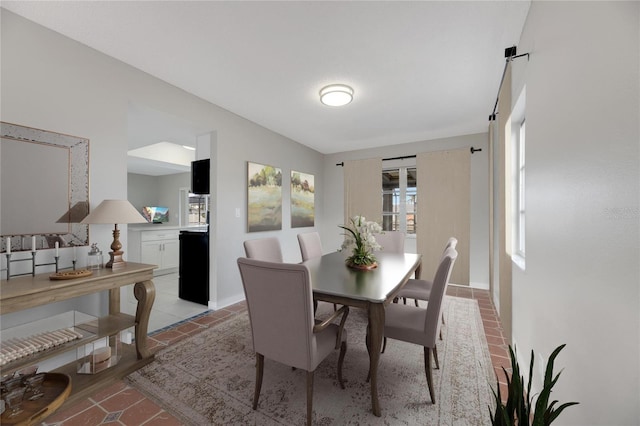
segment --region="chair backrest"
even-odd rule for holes
[[[313,331],[314,323],[313,294],[308,270],[305,265],[262,261],[243,258],[239,258],[237,262],[239,267],[248,308],[252,332],[254,350],[268,358],[298,368],[312,371],[317,363],[312,359],[316,345]]]
[[[244,247],[247,258],[271,262],[283,262],[282,250],[279,241],[276,237],[271,237],[262,239],[246,240],[244,243]]]
[[[455,249],[450,247],[445,250],[435,274],[428,301],[425,325],[426,340],[430,347],[434,347],[440,328],[442,303],[454,264],[458,254]]]
[[[446,249],[451,248],[456,249],[457,244],[458,242],[457,238],[453,237],[450,237],[445,247],[445,252],[446,250]]]
[[[382,246],[382,249],[379,250],[383,252],[394,253],[404,253],[405,237],[405,233],[398,231],[386,231],[383,233],[374,235],[376,242]]]
[[[305,261],[312,258],[323,256],[321,240],[318,232],[310,232],[306,233],[298,234],[297,236],[301,252],[302,260]]]

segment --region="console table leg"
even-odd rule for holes
[[[149,318],[155,297],[155,288],[152,280],[145,281],[136,283],[134,287],[134,295],[138,302],[136,312],[135,342],[138,360],[152,356],[147,347],[147,338]]]
[[[115,315],[121,312],[120,309],[120,288],[109,289],[109,314],[111,315]]]

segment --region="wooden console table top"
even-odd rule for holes
[[[0,284],[0,313],[5,314],[51,303],[91,294],[105,290],[109,290],[140,282],[153,280],[153,270],[157,267],[153,265],[127,262],[126,266],[114,270],[106,268],[94,270],[92,275],[68,280],[49,280],[50,273],[37,274],[36,276],[24,276],[3,280]]]

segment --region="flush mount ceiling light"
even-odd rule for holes
[[[331,106],[342,106],[348,104],[352,101],[354,92],[352,88],[346,85],[342,84],[332,84],[322,88],[319,93],[321,102],[326,105]]]

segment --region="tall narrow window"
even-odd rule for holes
[[[518,257],[520,262],[523,262],[525,257],[525,145],[526,123],[523,118],[515,130],[516,139],[514,142],[514,178],[513,187],[515,192],[513,197],[514,207],[513,211],[514,215],[514,254]]]
[[[382,175],[383,219],[382,224],[383,230],[390,231],[401,231],[407,234],[416,234],[417,200],[416,167],[397,167],[383,170]]]

